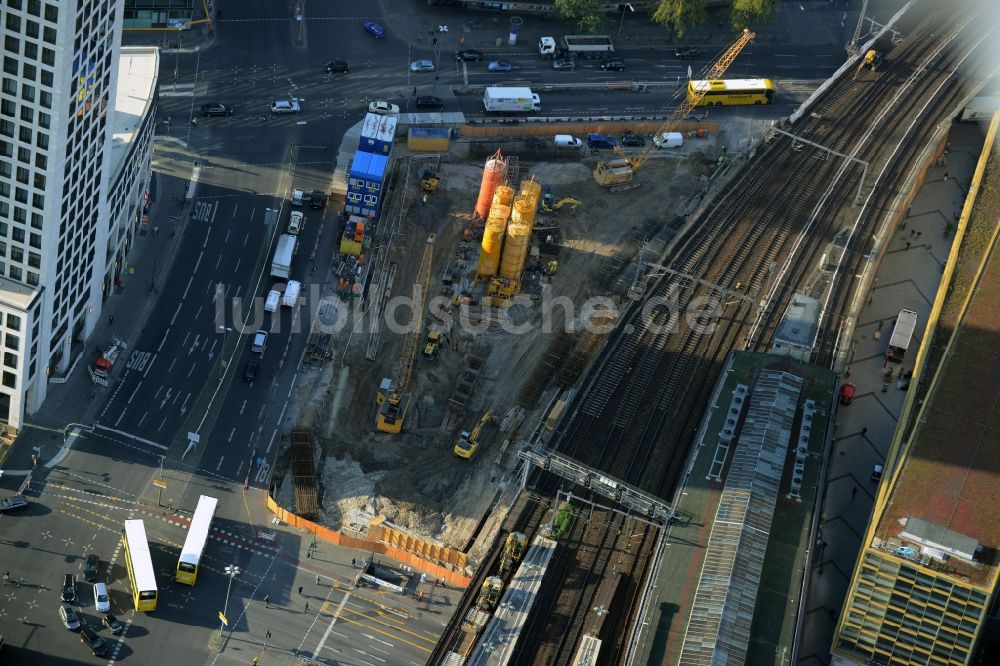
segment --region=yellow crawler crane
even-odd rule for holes
[[[431,267],[435,235],[431,234],[428,238],[415,282],[413,312],[411,321],[404,338],[401,354],[397,363],[394,379],[384,378],[379,386],[376,399],[377,408],[376,427],[380,432],[400,433],[410,402],[410,395],[406,392],[415,362],[417,351],[422,340],[423,324],[423,313],[431,275]]]
[[[594,179],[599,185],[621,190],[630,189],[635,173],[649,158],[656,148],[651,141],[648,146],[632,156],[628,156],[616,146],[615,151],[619,158],[599,162],[593,173]],[[711,80],[720,78],[744,47],[755,39],[755,34],[745,28],[741,35],[703,75],[702,79]],[[691,90],[684,100],[667,121],[657,129],[653,136],[673,131],[695,107],[708,91],[707,87]]]

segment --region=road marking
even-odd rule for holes
[[[260,483],[266,482],[270,465],[265,460],[262,464],[258,466],[258,471],[255,477],[255,482]]]
[[[235,427],[233,427],[231,431],[227,440],[228,442],[232,442],[235,432]]]
[[[157,432],[161,431],[163,427],[166,423],[167,421],[167,417],[164,417],[157,429]]]
[[[129,398],[127,402],[128,405],[130,405],[136,394],[139,390],[142,384],[142,381],[140,380],[135,389]]]
[[[183,304],[182,302],[178,304],[177,308],[170,322],[170,326],[173,326],[181,308]]]
[[[182,296],[182,301],[187,298],[188,292],[189,290],[193,281],[193,275],[190,275],[188,281]]]
[[[137,425],[137,427],[141,427],[142,424],[144,420],[148,414],[148,409],[143,415]]]
[[[197,261],[192,273],[196,273],[203,257],[203,251],[199,253]],[[207,235],[206,237],[206,242],[207,240]]]
[[[198,348],[200,341],[200,335],[196,334],[195,340],[189,348],[188,354],[189,356]]]
[[[221,468],[222,463],[224,459],[224,456],[223,456],[221,457],[220,457],[216,470],[217,471],[219,471]]]
[[[271,449],[277,433],[277,429],[276,429],[274,430],[273,430],[265,453],[269,453]]]
[[[242,415],[244,412],[247,405],[247,400],[246,398],[243,402],[239,413]]]
[[[235,474],[236,478],[239,478],[241,476],[242,468],[245,463],[245,461],[241,461],[241,462]]]
[[[166,394],[160,404],[160,410],[162,410],[166,404],[170,399],[172,393],[172,389],[168,387]]]
[[[99,424],[95,424],[95,429],[113,433],[150,446],[166,451],[168,447],[138,436],[120,430],[109,428]]]
[[[117,419],[116,420],[114,425],[117,427],[123,418],[127,410],[123,409],[121,413]]]
[[[168,331],[165,331],[160,343],[157,349],[157,352],[161,351],[166,341],[168,333]]]
[[[187,346],[191,331],[188,331],[188,332],[185,336],[183,341],[182,342],[182,347]]]
[[[172,361],[168,369],[168,374],[172,371],[175,364],[177,360],[176,356]]]
[[[202,312],[204,305],[200,306],[199,307],[194,318],[196,321],[199,317],[201,312]]]
[[[238,271],[240,263],[241,260],[238,257],[237,263],[234,269],[234,272],[238,274],[239,270]]]
[[[249,239],[249,232],[245,237],[243,245],[246,246]]]
[[[351,595],[351,591],[345,592],[345,594],[340,604],[334,614],[327,628],[313,653],[314,657],[317,657],[321,652],[334,626],[339,618],[341,612]]]
[[[143,378],[147,378],[146,377],[153,366],[155,362],[156,358],[156,357],[155,353],[147,366],[145,371],[143,374]]]
[[[208,351],[208,355],[209,359],[213,358],[216,345],[218,341],[217,338],[213,338],[212,345],[210,349]]]
[[[191,396],[191,392],[188,392],[186,395],[180,410],[181,414],[184,414],[186,411],[186,407],[188,400]]]

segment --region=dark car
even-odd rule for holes
[[[349,73],[349,63],[342,60],[333,60],[325,64],[325,71],[328,73]]]
[[[102,624],[111,630],[114,635],[119,635],[125,631],[126,626],[121,622],[112,614],[109,613],[102,616]]]
[[[611,59],[605,61],[600,64],[600,69],[604,71],[625,71],[625,64],[623,60],[617,59]]]
[[[558,59],[553,61],[552,65],[552,69],[559,71],[570,71],[575,70],[575,61],[571,59]]]
[[[310,208],[320,210],[325,207],[327,198],[325,193],[323,191],[315,190],[309,196],[309,202],[308,204]]]
[[[81,623],[79,618],[72,606],[65,604],[61,604],[59,611],[59,617],[66,628],[72,631],[80,630]]]
[[[83,570],[85,580],[89,582],[93,582],[97,580],[99,569],[99,555],[91,553],[86,558]]]
[[[481,51],[470,49],[465,49],[456,52],[455,57],[456,61],[463,62],[481,61],[485,55]]]
[[[89,648],[94,656],[101,657],[105,655],[107,645],[105,640],[100,636],[88,625],[82,625],[80,636],[81,641]]]
[[[589,147],[593,150],[611,150],[615,148],[616,144],[615,140],[612,138],[599,133],[589,133],[587,136],[587,142]]]
[[[417,97],[415,105],[419,109],[440,109],[444,106],[442,98],[426,95]]]
[[[700,49],[689,47],[679,47],[675,49],[674,56],[678,59],[695,59],[700,57],[704,54]]]
[[[642,147],[646,145],[646,140],[640,135],[631,132],[627,132],[621,136],[621,145],[628,147]]]
[[[66,602],[73,602],[77,599],[76,590],[75,575],[68,573],[64,575],[61,591],[61,599]]]
[[[385,34],[385,30],[380,24],[373,22],[364,22],[364,30],[374,37],[375,39],[379,39],[384,38]]]
[[[248,358],[244,375],[244,381],[253,384],[255,380],[256,373],[259,366],[259,361],[253,358]]]
[[[0,499],[0,513],[5,513],[7,512],[26,508],[29,504],[28,500],[22,495],[14,495],[6,498]]]
[[[200,107],[201,116],[231,116],[233,113],[233,107],[218,103],[207,103]]]

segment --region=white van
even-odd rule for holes
[[[295,307],[299,298],[301,287],[300,281],[290,280],[287,284],[284,294],[283,301],[284,306]]]
[[[281,298],[281,292],[274,290],[270,290],[267,295],[264,307],[265,311],[270,312],[275,312],[278,308]]]
[[[683,134],[679,132],[665,132],[654,135],[653,140],[654,145],[658,148],[677,148],[683,146]]]
[[[582,148],[582,140],[574,137],[571,135],[561,135],[554,135],[554,144],[557,149],[562,148],[578,149]]]

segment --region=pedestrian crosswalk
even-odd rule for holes
[[[196,84],[194,83],[172,82],[174,83],[162,83],[158,93],[160,97],[190,97],[194,96]]]

